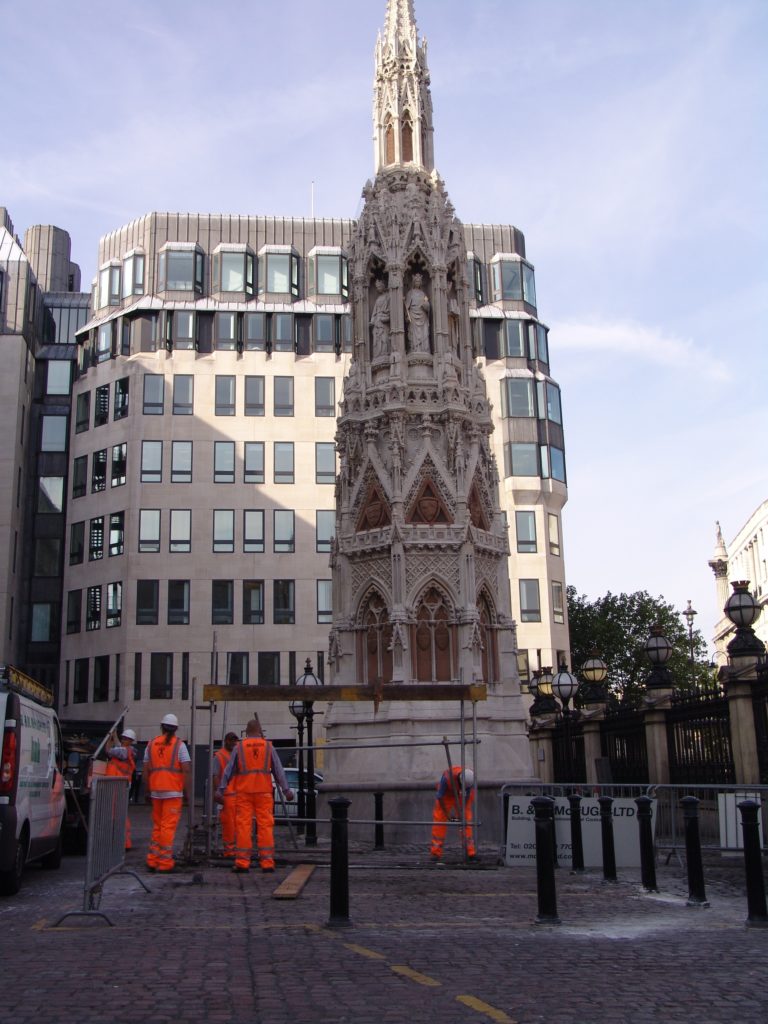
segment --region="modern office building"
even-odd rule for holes
[[[66,470],[57,464],[44,472],[56,480],[52,516],[66,515],[63,545],[59,536],[61,610],[47,589],[48,637],[60,639],[59,706],[64,718],[110,722],[129,704],[131,724],[145,740],[168,710],[189,721],[193,689],[211,681],[257,685],[295,681],[308,656],[321,679],[327,671],[328,641],[333,616],[330,566],[336,506],[336,419],[354,345],[370,339],[354,337],[348,248],[356,227],[353,221],[155,212],[118,228],[101,240],[89,322],[78,322],[71,406],[46,393],[45,438],[65,421]],[[485,378],[495,428],[489,441],[500,473],[501,506],[507,517],[512,616],[517,625],[519,676],[569,657],[561,512],[567,497],[560,391],[550,372],[548,329],[537,308],[534,273],[521,232],[510,225],[463,225],[472,349]],[[32,605],[35,642],[15,655],[30,672],[41,664],[44,613]],[[288,710],[272,704],[261,716],[273,738],[291,739]],[[216,710],[216,736],[225,724],[241,725],[251,706],[234,705]],[[19,341],[14,384],[15,407],[28,404],[23,382],[41,348],[26,371]],[[33,518],[7,494],[3,525],[10,531]],[[11,599],[20,597],[7,583],[2,608],[7,635]],[[58,254],[54,236],[35,228],[45,251]],[[85,300],[73,290],[67,293],[78,318]],[[50,285],[65,309],[59,278]],[[388,24],[403,4],[387,4]],[[15,479],[20,453],[3,478]]]
[[[715,552],[709,564],[714,574],[717,593],[718,606],[722,610],[732,591],[728,583],[736,581],[748,581],[750,590],[761,610],[753,628],[758,639],[768,648],[768,500],[762,502],[738,531],[731,542],[727,546],[718,522]],[[734,627],[726,616],[722,615],[715,627],[713,643],[717,665],[724,665],[727,661],[727,646],[734,633]]]

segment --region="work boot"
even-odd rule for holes
[[[250,868],[241,866],[235,865],[231,870],[232,873],[238,873],[236,874],[244,873],[248,873]]]

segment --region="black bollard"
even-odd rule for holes
[[[658,892],[655,868],[655,855],[652,824],[652,799],[646,795],[635,798],[637,809],[641,863],[641,882],[644,889],[651,892]]]
[[[600,808],[603,868],[603,876],[605,881],[617,881],[613,827],[613,818],[612,811],[613,797],[601,796],[598,800]]]
[[[689,892],[687,905],[694,907],[709,907],[706,897],[700,839],[698,811],[699,799],[693,796],[685,796],[680,801],[683,807],[687,869]]]
[[[758,817],[760,804],[750,799],[739,802],[738,807],[741,813],[743,836],[748,908],[747,925],[751,927],[768,927],[768,911],[766,907],[766,896],[762,865]]]
[[[329,801],[332,816],[331,829],[330,916],[328,923],[329,927],[345,927],[350,925],[349,912],[348,842],[348,811],[351,801],[343,796],[336,796]]]
[[[571,793],[568,797],[570,808],[570,827],[572,872],[584,872],[584,861],[581,822],[581,794]]]
[[[553,842],[554,833],[553,822],[554,801],[551,797],[539,796],[532,799],[531,803],[534,808],[535,824],[538,913],[535,923],[559,924],[560,920],[557,914]]]
[[[375,808],[375,849],[379,850],[384,848],[383,807],[383,792],[374,792]]]

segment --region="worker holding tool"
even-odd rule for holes
[[[474,774],[471,769],[453,765],[443,772],[438,785],[433,811],[433,823],[430,856],[431,861],[435,863],[441,861],[448,820],[464,820],[464,835],[467,859],[474,862],[476,856],[472,828],[474,796]]]
[[[239,742],[225,769],[215,795],[216,803],[223,804],[226,798],[224,794],[229,783],[233,779],[236,796],[235,847],[235,864],[232,870],[237,873],[249,872],[252,850],[252,819],[257,818],[257,853],[262,872],[274,872],[274,818],[271,775],[286,798],[292,801],[294,794],[287,781],[283,767],[270,742],[265,739],[258,717],[247,722],[245,738]]]
[[[135,756],[132,748],[136,740],[136,734],[131,728],[121,730],[119,742],[115,730],[110,735],[109,740],[111,744],[106,751],[108,760],[105,774],[109,777],[118,777],[127,780],[129,790],[135,767]],[[130,819],[126,813],[125,836],[125,850],[132,849]]]
[[[185,797],[188,802],[192,800],[191,760],[186,744],[177,737],[178,719],[174,714],[166,714],[161,721],[161,734],[148,743],[144,755],[144,780],[145,792],[152,801],[152,832],[146,863],[150,870],[160,872],[174,871],[173,845]]]
[[[236,797],[234,782],[231,778],[229,783],[224,792],[224,802],[220,806],[220,817],[223,851],[223,856],[228,859],[233,859],[235,855],[235,833]],[[229,731],[224,738],[223,745],[214,755],[212,785],[214,795],[219,788],[227,765],[238,742],[238,734]]]

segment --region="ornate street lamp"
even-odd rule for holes
[[[724,608],[724,613],[736,628],[734,637],[727,645],[728,658],[732,668],[738,670],[762,666],[766,656],[765,646],[755,635],[752,626],[761,613],[760,607],[749,590],[749,581],[737,581],[731,583],[734,592],[729,597]]]
[[[314,699],[306,699],[302,702],[304,716],[307,726],[307,738],[306,795],[305,799],[306,817],[305,846],[317,846],[316,817],[316,804],[313,737]],[[313,673],[311,659],[307,657],[304,672],[296,679],[296,686],[315,687],[323,685],[322,681]]]
[[[297,828],[298,834],[303,835],[305,826],[304,819],[306,815],[306,804],[305,800],[306,788],[304,753],[304,735],[305,701],[291,701],[288,709],[297,722],[298,754],[298,763]]]
[[[606,690],[604,684],[608,674],[608,670],[606,664],[602,659],[597,648],[593,647],[590,651],[588,657],[581,667],[581,675],[584,681],[579,689],[581,705],[598,704],[606,701]]]
[[[671,690],[675,686],[670,672],[666,665],[673,651],[672,644],[664,634],[661,625],[658,624],[651,629],[651,634],[645,643],[644,650],[652,666],[651,671],[646,680],[646,686],[648,690]]]
[[[574,781],[575,769],[571,733],[571,719],[570,700],[575,697],[580,685],[579,681],[576,676],[569,672],[566,665],[562,662],[557,673],[552,677],[551,688],[554,696],[560,700],[562,707],[565,743],[566,747],[566,772],[570,782]]]
[[[555,713],[557,709],[557,703],[553,696],[551,667],[543,667],[533,674],[529,687],[535,698],[529,712],[532,718]]]
[[[692,606],[690,598],[688,599],[687,608],[681,613],[687,622],[689,637],[690,667],[691,683],[692,687],[695,683],[694,668],[694,651],[693,628],[693,622],[695,617],[698,613]]]

